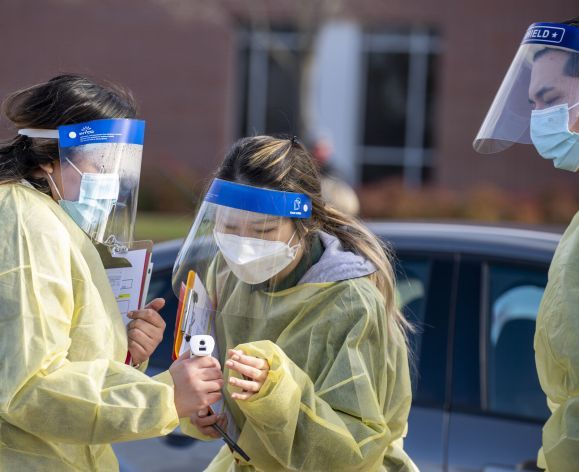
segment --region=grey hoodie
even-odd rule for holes
[[[348,251],[344,250],[340,241],[337,237],[324,232],[319,232],[324,251],[319,261],[310,268],[299,281],[297,285],[308,283],[314,283],[335,282],[367,276],[373,273],[377,270],[373,263],[361,256]]]

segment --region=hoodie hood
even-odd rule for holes
[[[298,283],[298,285],[308,283],[324,283],[341,281],[368,276],[377,271],[373,263],[361,256],[349,251],[344,250],[340,241],[337,237],[324,232],[318,232],[324,249],[321,259],[309,269]]]

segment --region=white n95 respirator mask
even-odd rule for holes
[[[272,278],[288,266],[295,258],[301,244],[289,245],[295,234],[291,237],[289,243],[246,237],[214,231],[215,240],[228,266],[237,277],[244,282],[253,285],[262,283]]]

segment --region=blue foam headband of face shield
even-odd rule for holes
[[[115,143],[122,143],[143,145],[144,139],[145,122],[141,120],[129,119],[105,119],[60,126],[58,130],[38,129],[27,128],[18,130],[18,134],[34,138],[55,139],[59,139],[59,147],[63,148],[72,147],[88,144]]]
[[[305,219],[311,217],[311,210],[312,206],[310,197],[304,194],[280,191],[250,186],[236,183],[220,179],[215,179],[205,197],[204,201],[210,203],[246,211],[284,217]]]
[[[145,122],[141,120],[129,119],[103,119],[82,123],[67,125],[58,127],[59,137],[59,146],[62,148],[72,147],[89,144],[125,143],[130,144],[143,145],[144,139]]]
[[[541,44],[548,46],[561,48],[579,51],[579,28],[565,24],[555,23],[533,23],[527,30],[524,36],[521,44]]]

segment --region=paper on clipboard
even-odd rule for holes
[[[175,359],[190,349],[189,337],[196,335],[209,334],[216,340],[216,347],[214,351],[214,357],[218,357],[218,348],[212,321],[213,307],[209,296],[202,282],[195,272],[191,271],[188,277],[187,284],[182,287],[177,316],[177,321],[175,325],[175,339],[173,351],[173,359]]]
[[[127,316],[129,312],[140,309],[144,306],[152,273],[151,252],[152,243],[145,242],[145,243],[134,244],[133,248],[117,253],[112,253],[112,258],[122,259],[125,263],[120,267],[112,267],[106,269],[107,275],[120,312],[126,326],[131,321]]]
[[[143,309],[147,302],[151,278],[153,272],[154,264],[153,262],[149,262],[142,291],[141,300],[140,304],[139,309]]]

